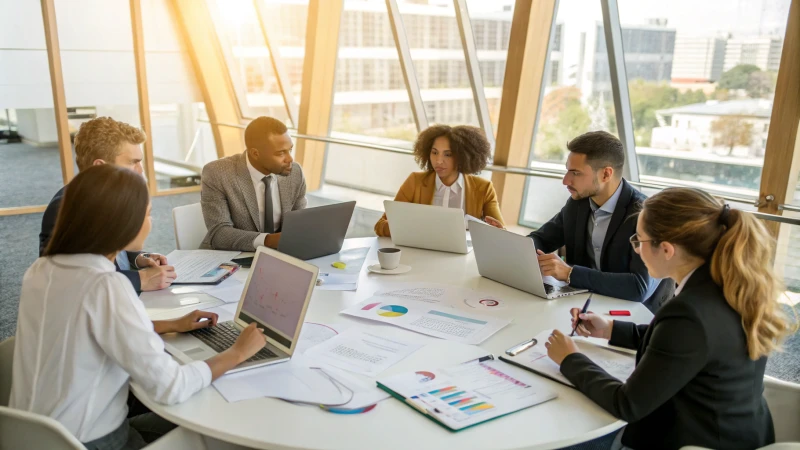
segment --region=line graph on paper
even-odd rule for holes
[[[261,254],[252,270],[253,272],[247,287],[242,309],[265,324],[280,331],[288,336],[294,336],[313,277],[313,273],[266,254]]]

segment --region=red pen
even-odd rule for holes
[[[611,310],[610,312],[609,310],[609,315],[614,316],[629,316],[631,315],[630,311],[626,310]]]

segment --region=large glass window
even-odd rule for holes
[[[38,2],[17,2],[13,0],[0,0],[0,9],[15,13],[0,15],[0,160],[0,208],[40,205],[46,205],[56,191],[63,186],[57,135],[41,8]]]
[[[495,133],[497,130],[502,92],[513,13],[514,2],[489,2],[482,0],[467,0],[468,9],[471,20],[483,85],[490,117]]]
[[[147,0],[142,2],[142,12],[147,71],[155,171],[159,190],[198,185],[203,165],[217,158],[215,143],[207,119],[199,87],[187,53],[179,37],[176,20],[167,0]]]
[[[568,152],[566,146],[569,140],[587,131],[602,130],[617,134],[616,122],[610,83],[608,59],[604,44],[604,32],[600,2],[593,0],[581,0],[568,3],[560,2],[556,15],[548,53],[536,132],[531,153],[531,167],[562,174]],[[568,193],[561,183],[560,179],[528,177],[520,221],[523,225],[537,227],[546,221],[561,208],[568,197]]]
[[[723,0],[700,2],[683,1],[663,3],[652,0],[619,0],[619,11],[623,37],[624,56],[628,78],[637,155],[642,179],[696,186],[712,191],[724,191],[755,198],[758,194],[777,74],[790,0],[743,2],[735,8]]]
[[[398,2],[421,92],[422,98],[429,123],[464,124],[479,126],[477,114],[466,65],[453,3],[449,2],[424,2],[402,1]]]
[[[235,92],[244,117],[271,116],[291,124],[271,62],[268,49],[253,0],[206,0],[210,12],[214,22],[219,43],[228,67]]]
[[[303,62],[307,21],[308,5],[308,0],[256,0],[263,3],[265,11],[265,25],[271,39],[276,41],[280,59],[287,76],[295,101],[299,106],[302,84]]]

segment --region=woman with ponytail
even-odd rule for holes
[[[636,350],[636,369],[625,383],[610,376],[581,353],[569,337],[555,329],[547,344],[548,354],[561,368],[561,372],[584,394],[617,418],[627,421],[628,425],[614,443],[615,448],[652,449],[678,449],[686,445],[730,449],[754,449],[775,441],[771,415],[763,396],[763,379],[767,358],[788,331],[788,322],[781,312],[777,299],[782,290],[772,268],[774,241],[765,228],[752,214],[733,209],[703,191],[686,188],[674,188],[659,192],[645,201],[631,243],[653,278],[670,278],[677,283],[675,297],[665,303],[648,326],[614,321],[592,313],[582,314],[576,309],[571,310],[573,325],[579,317],[578,334],[608,339],[610,344]]]

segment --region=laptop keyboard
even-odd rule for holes
[[[191,331],[190,334],[216,351],[221,353],[229,348],[234,344],[240,333],[240,332],[234,325],[233,321],[219,323],[213,327],[203,328]],[[265,347],[258,352],[252,357],[244,362],[258,361],[277,357],[277,355]]]
[[[556,292],[563,293],[567,293],[580,290],[571,286],[555,287],[547,283],[544,283],[545,292],[549,295]]]

